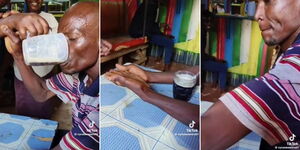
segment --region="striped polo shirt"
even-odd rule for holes
[[[271,146],[286,141],[292,141],[290,140],[299,141],[300,137],[300,71],[300,39],[298,35],[297,40],[280,56],[271,70],[263,76],[254,79],[242,85],[221,97],[220,99],[241,123],[251,130],[255,132],[267,141]],[[289,137],[294,137],[295,139],[291,138]]]
[[[72,101],[72,129],[64,136],[60,142],[60,146],[62,149],[81,150],[90,149],[94,150],[99,148],[99,77],[88,87],[86,87],[88,76],[82,73],[74,75],[69,75],[62,73],[60,73],[46,80],[47,87],[53,92],[65,103]]]

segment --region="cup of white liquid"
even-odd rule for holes
[[[195,86],[197,81],[197,75],[193,74],[192,72],[186,71],[177,71],[175,74],[174,78],[173,87],[173,97],[176,99],[185,101],[189,101],[189,100],[191,97]]]
[[[38,65],[42,65],[57,64],[65,62],[67,60],[69,51],[68,48],[68,43],[66,38],[63,33],[59,33],[57,34],[52,34],[42,35],[31,37],[29,37],[22,42],[23,54],[25,62],[28,65],[34,65],[32,66]]]

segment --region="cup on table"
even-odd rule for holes
[[[29,37],[22,42],[23,54],[25,62],[28,65],[42,65],[57,64],[62,63],[67,60],[68,56],[68,43],[66,38],[63,33],[59,33],[57,34],[52,34],[42,35],[31,37]]]
[[[189,101],[189,100],[191,97],[197,81],[197,75],[193,74],[192,72],[186,71],[177,71],[175,74],[173,84],[173,97],[176,99],[185,101]]]

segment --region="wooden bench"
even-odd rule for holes
[[[117,59],[118,64],[123,64],[127,62],[124,62],[124,59],[127,58],[132,60],[134,60],[130,62],[133,63],[143,65],[145,65],[146,59],[147,61],[146,50],[149,44],[143,44],[138,46],[127,48],[117,51],[112,52],[112,53],[107,56],[102,56],[101,59],[101,63],[107,62],[111,60]]]

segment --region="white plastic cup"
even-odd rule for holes
[[[22,42],[23,54],[25,62],[28,65],[36,66],[41,65],[57,64],[65,62],[67,60],[69,51],[68,48],[68,43],[66,38],[63,33],[59,33],[57,34],[52,34],[42,35],[31,37],[29,37]]]

